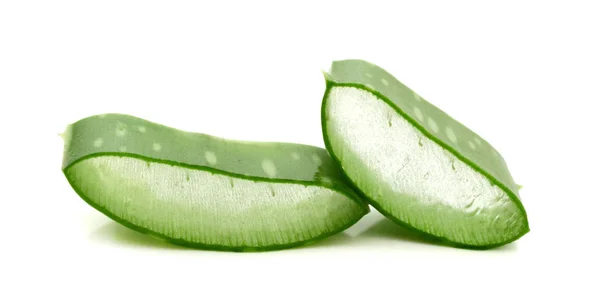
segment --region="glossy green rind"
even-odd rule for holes
[[[360,60],[345,60],[333,62],[330,73],[326,73],[327,87],[322,106],[322,124],[325,143],[328,150],[357,191],[361,193],[372,205],[389,218],[400,224],[430,235],[452,245],[469,248],[482,249],[504,245],[517,239],[529,231],[526,213],[520,199],[517,186],[512,179],[505,162],[496,149],[473,132],[415,93],[384,70],[368,62]],[[511,201],[510,212],[494,214],[495,222],[508,216],[514,221],[519,220],[518,224],[511,225],[510,235],[500,241],[485,242],[485,231],[461,230],[470,226],[461,225],[460,229],[451,232],[467,234],[450,238],[444,234],[445,230],[434,230],[426,224],[417,225],[412,223],[415,216],[436,220],[438,225],[452,225],[455,221],[445,217],[443,207],[431,207],[420,205],[420,209],[411,216],[411,210],[400,210],[392,208],[383,201],[400,200],[406,198],[383,185],[383,182],[373,181],[375,173],[368,170],[360,156],[354,155],[347,149],[353,145],[332,137],[331,121],[332,111],[328,109],[328,103],[332,89],[345,87],[354,88],[368,92],[386,104],[399,118],[404,120],[414,127],[418,133],[450,154],[486,178],[492,186],[501,190]],[[481,224],[492,224],[482,217]],[[409,215],[399,216],[400,211]],[[461,214],[451,214],[456,218]],[[478,238],[476,243],[470,239]],[[389,123],[391,130],[392,124],[391,119]]]
[[[260,143],[228,140],[203,134],[185,132],[126,115],[108,114],[83,119],[69,126],[64,134],[65,144],[63,171],[74,190],[89,204],[116,221],[132,229],[155,236],[176,244],[195,248],[236,251],[258,251],[282,249],[306,244],[339,232],[352,225],[368,212],[368,207],[347,185],[337,166],[323,149],[304,145],[285,143]]]

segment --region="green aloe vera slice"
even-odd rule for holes
[[[345,183],[340,171],[324,149],[300,144],[247,142],[228,140],[207,135],[181,131],[127,115],[107,114],[83,119],[69,126],[64,134],[65,144],[63,171],[71,186],[86,202],[112,219],[132,229],[158,237],[179,245],[208,249],[240,251],[273,250],[306,244],[339,232],[352,225],[368,212],[368,207]]]
[[[454,245],[472,248],[490,248],[514,241],[529,231],[527,217],[518,193],[518,189],[509,172],[506,163],[497,151],[479,136],[415,93],[381,68],[362,60],[345,60],[333,62],[330,73],[326,75],[327,87],[322,106],[322,123],[324,139],[329,152],[352,183],[376,209],[397,223],[428,234]]]

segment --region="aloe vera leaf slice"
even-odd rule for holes
[[[285,143],[262,143],[228,140],[203,134],[185,132],[126,115],[108,114],[83,119],[69,126],[64,134],[65,144],[63,171],[70,184],[83,200],[112,219],[132,229],[158,237],[179,245],[207,249],[239,251],[275,250],[306,244],[339,232],[352,225],[369,211],[368,206],[345,183],[340,171],[324,149],[305,145]]]
[[[360,60],[346,60],[333,62],[330,73],[326,74],[327,87],[322,106],[322,123],[324,139],[327,149],[357,190],[379,211],[397,223],[431,235],[453,245],[470,248],[491,248],[512,242],[529,231],[527,216],[518,193],[518,189],[509,172],[506,163],[497,150],[475,133],[418,95],[381,68],[368,62]]]

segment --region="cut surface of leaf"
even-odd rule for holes
[[[328,84],[322,107],[323,132],[327,148],[350,180],[372,205],[385,215],[396,222],[445,240],[454,245],[475,248],[487,248],[502,245],[515,240],[529,231],[526,214],[518,196],[517,188],[509,173],[505,163],[495,149],[477,135],[417,95],[381,68],[361,60],[334,61],[331,72],[327,76]]]
[[[130,228],[162,238],[176,244],[199,248],[237,251],[270,250],[302,245],[344,230],[368,212],[368,208],[344,182],[338,169],[323,149],[304,145],[284,143],[258,143],[227,140],[207,135],[180,131],[126,115],[110,114],[86,118],[70,126],[65,134],[64,174],[76,192],[88,203],[116,221]]]

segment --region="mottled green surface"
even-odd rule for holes
[[[108,114],[83,119],[68,127],[64,135],[65,143],[63,170],[74,190],[88,203],[108,216],[130,228],[162,238],[177,244],[200,248],[241,251],[280,249],[305,244],[341,231],[350,226],[368,212],[368,208],[341,179],[341,174],[325,150],[316,147],[286,143],[262,143],[233,141],[202,134],[185,132],[126,115]]]
[[[131,116],[116,114],[106,114],[83,119],[70,126],[65,133],[67,148],[64,155],[63,169],[84,156],[100,153],[125,153],[194,166],[204,166],[234,174],[263,178],[298,181],[317,182],[326,177],[325,182],[340,182],[340,173],[325,149],[306,145],[286,143],[267,143],[229,140],[204,134],[181,131]],[[275,173],[269,171],[271,164],[275,166]]]

